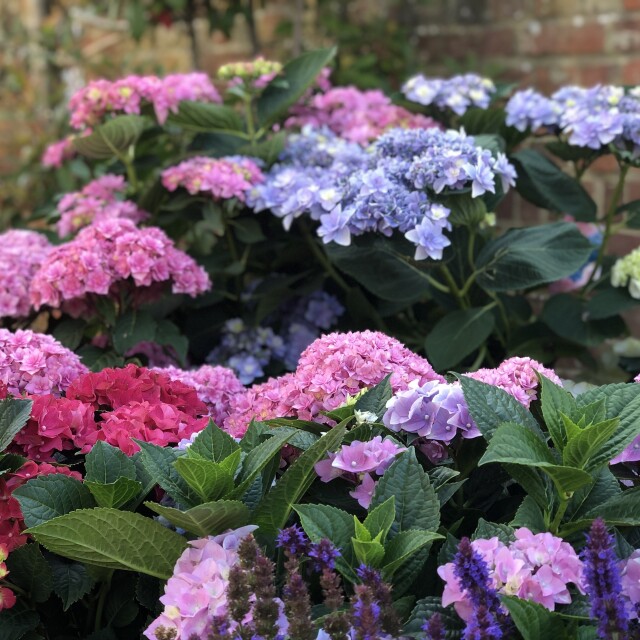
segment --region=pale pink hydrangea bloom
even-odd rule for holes
[[[211,285],[208,275],[191,257],[176,248],[163,231],[154,227],[139,229],[128,219],[111,219],[95,223],[80,231],[74,239],[53,249],[32,280],[30,291],[31,302],[37,309],[45,304],[58,309],[64,302],[76,303],[77,308],[88,302],[85,298],[88,294],[109,295],[114,285],[121,284],[130,278],[141,296],[151,292],[150,285],[158,283],[170,282],[172,293],[185,293],[194,297],[210,289]]]
[[[205,640],[211,632],[211,621],[214,616],[223,615],[226,610],[229,571],[238,560],[237,549],[241,539],[256,529],[256,526],[250,525],[218,536],[193,540],[177,561],[173,575],[168,581],[160,601],[164,606],[164,610],[145,631],[144,635],[150,640],[156,640],[155,631],[161,627],[176,631],[175,640],[190,640],[193,636]]]
[[[57,224],[57,229],[59,237],[63,238],[94,222],[98,222],[108,219],[121,218],[130,220],[135,223],[141,222],[149,217],[148,213],[138,208],[134,202],[117,200],[117,194],[123,193],[126,189],[126,183],[122,176],[108,174],[90,182],[80,191],[67,194],[61,199],[57,206],[57,210],[60,215],[60,219]]]
[[[378,137],[388,129],[397,127],[412,128],[425,128],[440,127],[441,125],[432,119],[419,114],[415,114],[399,106],[393,104],[390,99],[378,90],[363,91],[352,86],[331,88],[310,98],[307,104],[298,104],[291,110],[293,114],[285,123],[286,127],[301,127],[305,125],[326,126],[338,135],[350,141],[365,145]]]
[[[327,482],[344,475],[358,484],[357,488],[349,493],[355,498],[363,508],[368,509],[375,489],[375,483],[372,474],[381,476],[393,462],[396,456],[408,449],[397,445],[389,439],[382,440],[382,436],[377,436],[366,442],[356,440],[348,445],[343,445],[337,453],[329,453],[328,457],[315,465],[315,470],[322,482]]]
[[[636,549],[623,564],[621,582],[624,595],[628,597],[630,601],[634,606],[640,604],[640,549]]]
[[[173,366],[153,368],[151,370],[164,373],[172,380],[177,380],[194,388],[200,400],[206,404],[209,410],[209,415],[217,425],[222,425],[225,419],[229,416],[231,399],[237,394],[244,393],[246,389],[238,379],[233,370],[222,366],[205,365],[193,370],[183,370]]]
[[[528,357],[513,357],[504,361],[496,369],[482,369],[465,375],[471,378],[499,387],[511,395],[527,408],[537,397],[538,382],[536,371],[556,384],[562,387],[562,382],[553,370],[547,368],[538,362]]]
[[[207,157],[195,157],[162,171],[162,184],[170,191],[174,191],[179,187],[184,187],[192,195],[199,193],[208,193],[215,199],[228,199],[234,197],[244,202],[247,192],[255,185],[264,181],[264,175],[256,163],[249,158],[233,157],[216,159]]]
[[[397,340],[379,332],[364,331],[356,332],[327,334],[311,343],[301,355],[295,372],[249,388],[245,393],[237,395],[231,402],[231,415],[225,421],[225,429],[235,436],[243,435],[252,418],[261,420],[279,417],[295,416],[301,419],[311,419],[322,420],[321,412],[331,411],[343,405],[351,397],[381,382],[387,374],[392,374],[390,381],[394,391],[405,390],[414,379],[422,384],[434,379],[444,383],[444,378],[435,372],[427,360],[409,350]]]
[[[0,381],[6,385],[8,392],[14,395],[28,394],[37,395],[53,394],[59,396],[78,377],[88,371],[76,354],[64,347],[51,336],[34,332],[30,330],[19,330],[14,333],[6,329],[0,328]]]
[[[52,247],[46,236],[35,231],[23,230],[10,230],[0,235],[0,317],[24,317],[28,315],[31,308],[29,297],[29,286],[34,275],[46,258]]]
[[[107,113],[140,114],[142,105],[147,102],[152,105],[159,123],[164,123],[170,112],[177,112],[180,102],[187,100],[217,103],[223,101],[207,75],[202,73],[171,74],[165,77],[131,75],[113,82],[103,79],[93,81],[73,95],[69,104],[71,114],[70,123],[76,130],[97,125]]]
[[[533,534],[528,528],[515,529],[515,540],[507,546],[497,538],[473,540],[471,544],[473,549],[480,554],[488,566],[490,578],[493,586],[499,593],[537,602],[546,608],[553,611],[556,604],[567,604],[571,602],[571,596],[567,585],[574,584],[583,594],[582,562],[571,545],[550,533]],[[438,575],[446,582],[442,597],[442,606],[454,605],[459,616],[468,621],[472,612],[472,606],[465,593],[460,587],[454,572],[454,562],[438,567]]]
[[[70,136],[53,143],[47,146],[41,158],[41,163],[44,167],[51,168],[60,168],[66,160],[70,159],[76,154],[72,138]]]

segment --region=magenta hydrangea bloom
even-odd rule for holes
[[[59,168],[63,165],[65,161],[73,157],[76,153],[73,143],[73,139],[69,136],[47,146],[41,158],[41,163],[44,167],[51,168]]]
[[[83,129],[98,124],[106,114],[140,114],[143,103],[149,103],[153,106],[158,122],[164,123],[170,112],[177,112],[180,102],[187,100],[220,103],[221,97],[206,74],[202,73],[171,74],[165,77],[131,75],[113,82],[103,79],[90,82],[87,86],[75,93],[71,98],[69,104],[71,126],[77,129]]]
[[[511,595],[536,602],[553,611],[556,604],[567,604],[571,602],[571,595],[567,587],[573,583],[583,594],[582,562],[571,545],[550,533],[533,534],[528,528],[515,529],[515,540],[507,546],[496,537],[489,539],[479,539],[471,542],[472,548],[479,553],[488,566],[492,585],[500,594]],[[445,582],[442,600],[442,606],[454,605],[458,615],[465,620],[469,620],[472,612],[472,604],[459,584],[454,571],[454,562],[439,566],[438,574]]]
[[[162,171],[162,184],[170,191],[174,191],[179,187],[185,187],[190,194],[203,193],[208,193],[215,199],[226,199],[234,197],[244,202],[247,193],[254,185],[264,182],[264,177],[256,162],[248,158],[240,157],[230,157],[217,159],[205,157],[195,157]]]
[[[547,368],[538,362],[528,357],[513,357],[504,361],[496,369],[480,369],[474,373],[464,374],[469,377],[501,388],[514,397],[527,408],[537,398],[538,380],[536,372],[549,379],[557,385],[562,386],[562,382],[553,370]]]
[[[387,403],[387,410],[383,418],[384,424],[393,431],[414,433],[430,440],[449,442],[459,433],[463,438],[474,438],[481,435],[469,413],[460,383],[449,384],[431,380],[422,386],[414,382],[410,384],[409,388],[394,395]]]
[[[231,369],[221,366],[203,365],[197,369],[191,370],[183,370],[173,366],[151,369],[164,373],[172,380],[177,380],[194,388],[200,400],[206,404],[209,410],[209,415],[217,425],[222,425],[225,419],[229,416],[231,399],[237,394],[244,393],[246,389]]]
[[[67,302],[69,312],[91,312],[91,307],[88,294],[107,295],[118,291],[116,286],[130,280],[140,298],[146,296],[152,299],[157,292],[149,289],[153,284],[170,282],[172,293],[185,293],[194,297],[210,289],[211,285],[208,275],[191,257],[176,248],[163,231],[154,227],[139,229],[129,219],[113,219],[95,223],[80,231],[74,239],[53,249],[32,280],[30,291],[31,303],[37,308],[46,305],[56,308]]]
[[[444,383],[444,378],[435,372],[428,361],[409,350],[397,340],[379,332],[363,331],[326,334],[312,343],[302,352],[295,372],[252,387],[232,400],[231,413],[224,426],[233,436],[242,436],[252,419],[262,420],[279,417],[295,416],[304,419],[328,420],[320,413],[334,410],[345,403],[348,398],[381,382],[390,373],[393,391],[405,390],[411,381],[415,380],[422,384],[434,379]]]
[[[326,126],[336,134],[349,141],[366,145],[390,128],[441,128],[441,125],[431,118],[419,114],[415,114],[402,107],[393,104],[390,99],[379,90],[368,90],[364,91],[352,86],[331,88],[310,98],[307,104],[302,103],[293,107],[291,111],[293,115],[286,121],[285,126],[289,128],[310,125],[317,127]]]
[[[127,186],[124,177],[108,174],[88,183],[81,191],[66,194],[57,205],[57,210],[60,215],[60,219],[56,225],[59,237],[63,238],[75,232],[91,223],[116,218],[122,218],[130,220],[135,223],[141,222],[149,217],[148,213],[138,208],[134,202],[118,200],[117,196],[125,191]]]
[[[190,640],[194,637],[206,640],[211,632],[211,622],[213,617],[222,615],[226,612],[227,596],[226,591],[230,569],[238,561],[237,549],[241,539],[256,529],[256,526],[250,525],[218,536],[193,540],[177,561],[173,575],[168,581],[160,601],[164,606],[164,610],[145,631],[144,635],[150,640],[156,640],[156,631],[162,627],[176,632],[175,640]]]
[[[34,231],[24,230],[10,230],[0,235],[0,317],[24,317],[28,315],[31,308],[29,296],[29,288],[32,279],[53,247],[44,235]]]
[[[76,354],[64,347],[51,336],[34,332],[30,330],[19,330],[14,333],[4,328],[0,328],[0,381],[6,385],[8,392],[14,395],[20,395],[24,393],[35,395],[53,394],[59,396],[77,378],[88,371]]]

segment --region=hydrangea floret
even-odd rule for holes
[[[473,198],[495,190],[496,180],[500,180],[505,191],[515,183],[515,170],[501,152],[495,157],[487,150],[475,146],[474,139],[463,132],[434,129],[391,129],[375,143],[372,152],[361,152],[326,131],[305,130],[285,151],[282,158],[285,162],[275,165],[266,176],[266,181],[250,193],[247,203],[257,211],[268,209],[283,220],[284,227],[288,229],[296,217],[306,214],[320,223],[317,233],[325,243],[332,242],[346,246],[351,245],[351,237],[374,232],[390,236],[397,230],[416,246],[415,259],[441,259],[444,248],[451,243],[443,232],[452,229],[448,218],[450,210],[434,199],[446,189],[458,190],[470,187]],[[316,152],[308,153],[309,146],[313,146]]]
[[[59,237],[63,238],[72,234],[91,223],[109,219],[122,218],[138,223],[148,218],[149,214],[139,208],[134,202],[120,200],[117,196],[124,193],[127,189],[127,185],[123,177],[111,174],[107,174],[90,182],[79,191],[66,194],[58,203],[57,208],[60,219],[56,225]]]
[[[208,275],[190,256],[178,249],[162,230],[156,227],[138,228],[132,221],[124,219],[110,219],[95,223],[81,230],[75,238],[54,248],[49,254],[31,282],[30,295],[32,303],[36,309],[46,305],[57,308],[66,303],[69,310],[75,307],[75,313],[90,313],[92,309],[90,294],[104,295],[115,294],[128,283],[133,293],[142,298],[153,299],[161,290],[154,291],[150,286],[170,282],[172,293],[186,293],[193,297],[209,290],[211,285]]]
[[[103,79],[93,81],[72,96],[69,103],[69,109],[71,113],[70,123],[76,130],[95,126],[108,114],[140,114],[143,105],[147,103],[152,105],[159,123],[164,123],[170,112],[177,112],[181,101],[195,101],[219,103],[223,100],[205,73],[169,74],[164,77],[131,75],[113,82]]]
[[[470,73],[455,76],[448,78],[428,78],[421,74],[414,76],[405,82],[401,90],[408,100],[427,106],[433,105],[443,110],[448,108],[458,115],[463,115],[470,107],[488,108],[496,89],[494,83],[488,78]]]
[[[166,375],[170,380],[181,382],[195,389],[199,399],[208,407],[208,414],[216,424],[221,425],[229,415],[231,399],[236,395],[245,391],[245,387],[232,370],[226,367],[203,365],[198,368],[190,370],[185,370],[172,366],[154,368],[150,371],[157,371]]]
[[[355,481],[358,485],[349,495],[356,499],[363,508],[368,509],[372,499],[375,487],[373,475],[382,476],[386,470],[392,463],[396,456],[408,449],[395,443],[389,437],[383,440],[382,436],[376,436],[370,440],[365,442],[356,440],[347,445],[343,445],[338,452],[329,454],[328,458],[315,465],[315,470],[322,482],[328,482],[336,478],[344,476]]]
[[[391,374],[390,382],[395,391],[406,389],[411,381],[417,380],[422,384],[431,380],[445,381],[435,372],[428,361],[409,350],[397,340],[379,332],[364,331],[327,334],[316,340],[302,353],[296,371],[251,387],[244,393],[233,397],[231,405],[231,414],[224,424],[226,430],[235,436],[242,436],[253,418],[260,420],[278,417],[295,416],[301,419],[324,419],[320,412],[331,411],[341,406],[360,391],[380,383],[386,375]]]
[[[611,284],[615,287],[627,287],[630,296],[636,299],[640,299],[640,248],[637,248],[625,256],[616,260],[611,272]]]
[[[0,380],[10,394],[18,396],[23,394],[38,395],[52,394],[59,395],[66,391],[74,380],[88,371],[78,356],[49,335],[37,333],[30,330],[19,330],[14,333],[7,329],[0,328]]]
[[[238,561],[238,546],[241,540],[258,527],[250,525],[216,536],[193,540],[177,561],[173,575],[168,581],[160,601],[164,606],[164,610],[145,631],[144,635],[150,640],[156,640],[158,629],[175,630],[174,640],[188,640],[194,636],[198,638],[207,638],[212,629],[211,625],[214,617],[225,613],[227,601],[227,588],[230,570]]]
[[[402,107],[393,104],[385,94],[378,90],[368,90],[364,91],[352,86],[331,88],[312,97],[305,103],[300,103],[291,110],[292,114],[285,123],[287,128],[311,126],[318,128],[325,127],[335,134],[346,140],[365,146],[386,131],[393,128],[426,129],[440,126],[435,120],[420,114],[413,113]]]
[[[281,71],[283,65],[277,61],[267,60],[261,56],[252,61],[231,63],[222,66],[218,69],[217,74],[218,79],[228,83],[229,88],[240,86],[252,92],[259,91],[265,88]]]
[[[29,296],[29,288],[33,278],[53,247],[45,235],[34,231],[13,229],[0,234],[0,317],[27,317],[31,309],[31,304]]]
[[[636,88],[628,89],[612,85],[598,85],[588,88],[573,86],[562,87],[549,98],[531,89],[516,92],[506,104],[506,124],[514,127],[521,131],[536,130],[544,127],[565,135],[569,144],[598,151],[611,144],[620,149],[630,148],[635,155],[640,144],[640,95]]]
[[[501,594],[512,595],[539,603],[549,610],[554,610],[557,604],[567,604],[571,602],[570,585],[583,592],[582,562],[571,545],[550,533],[535,534],[523,527],[514,531],[515,540],[508,544],[501,542],[497,537],[473,540],[470,544],[473,551],[480,556],[488,568],[491,587]],[[474,603],[466,584],[460,584],[455,563],[451,562],[438,567],[438,575],[446,582],[441,602],[444,607],[453,604],[461,618],[469,621],[474,611]]]
[[[246,199],[247,192],[256,185],[262,183],[264,179],[262,172],[256,161],[249,158],[234,156],[216,159],[198,156],[188,159],[173,167],[166,169],[162,172],[162,184],[170,191],[175,191],[179,187],[183,187],[192,195],[199,193],[209,194],[213,199],[225,199],[236,198],[242,202]]]

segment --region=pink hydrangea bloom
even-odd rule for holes
[[[27,424],[14,438],[13,449],[33,460],[47,462],[54,462],[54,454],[58,451],[72,450],[76,448],[76,441],[80,440],[90,445],[95,444],[97,437],[97,427],[94,419],[95,411],[93,406],[75,399],[61,398],[49,394],[32,398],[33,404],[30,419]]]
[[[301,354],[295,376],[300,387],[317,401],[316,413],[333,410],[344,404],[349,396],[380,383],[386,375],[391,374],[390,382],[394,392],[408,388],[410,382],[415,380],[422,384],[434,380],[444,382],[444,378],[435,372],[428,361],[409,350],[396,339],[376,331],[361,331],[363,332],[333,333],[325,335],[311,343]]]
[[[307,104],[298,104],[291,110],[293,114],[285,123],[285,127],[300,127],[309,124],[315,126],[327,126],[336,134],[348,140],[365,145],[381,135],[387,129],[400,127],[409,128],[423,128],[440,127],[439,123],[430,118],[409,111],[392,103],[390,99],[378,90],[363,91],[352,86],[331,88],[310,98]]]
[[[242,437],[246,431],[252,419],[260,421],[274,418],[291,416],[295,415],[301,419],[312,419],[311,407],[314,403],[311,397],[303,393],[297,385],[294,373],[289,373],[277,378],[271,378],[265,382],[251,386],[242,393],[237,394],[230,399],[229,415],[224,421],[223,428],[235,437]]]
[[[414,379],[421,385],[433,379],[444,383],[444,378],[435,372],[427,360],[410,351],[397,340],[379,332],[364,331],[326,334],[312,343],[301,354],[296,372],[251,387],[243,394],[236,395],[231,404],[231,415],[225,421],[224,427],[234,436],[242,436],[252,419],[262,420],[278,417],[296,416],[301,419],[322,419],[321,412],[331,411],[344,404],[348,398],[381,382],[390,373],[393,391],[405,390]]]
[[[632,604],[636,605],[640,603],[640,549],[636,549],[623,564],[621,581],[624,595],[628,597]]]
[[[357,500],[360,506],[365,509],[369,509],[377,484],[377,483],[369,473],[364,474],[361,482],[354,490],[349,492],[350,496]]]
[[[141,222],[149,217],[148,213],[138,208],[134,202],[117,200],[117,194],[125,193],[126,185],[124,177],[108,174],[89,183],[80,191],[67,194],[61,199],[57,206],[57,210],[60,216],[57,226],[58,235],[62,238],[67,236],[92,223],[115,218],[121,218],[130,220],[135,223]]]
[[[365,442],[355,440],[348,445],[343,445],[337,453],[330,453],[328,457],[315,465],[315,470],[322,482],[328,482],[338,477],[344,476],[348,479],[358,484],[357,488],[350,493],[364,509],[369,508],[375,488],[375,482],[372,474],[381,476],[392,463],[397,455],[407,450],[406,447],[399,446],[389,439],[382,440],[382,436],[377,436],[370,440]]]
[[[156,630],[162,627],[176,632],[175,640],[190,640],[194,637],[199,639],[206,640],[211,632],[211,621],[214,616],[223,615],[226,611],[227,597],[226,592],[230,570],[238,560],[237,549],[240,540],[258,527],[248,526],[218,536],[193,540],[177,561],[173,575],[168,581],[160,601],[164,606],[164,610],[145,631],[144,635],[150,640],[156,640]]]
[[[179,381],[170,379],[166,374],[130,364],[121,369],[105,369],[98,373],[90,373],[80,377],[67,389],[66,398],[86,403],[94,412],[99,411],[100,420],[95,423],[95,430],[73,431],[73,445],[85,453],[98,440],[103,440],[132,456],[139,448],[132,438],[162,446],[171,446],[204,429],[208,421],[206,405],[199,400],[195,390]]]
[[[76,354],[64,347],[51,336],[34,332],[30,330],[19,330],[14,333],[4,328],[0,328],[0,380],[12,395],[20,395],[24,393],[35,395],[53,394],[60,395],[78,377],[88,371]]]
[[[474,540],[471,544],[488,565],[490,578],[495,589],[502,594],[515,596],[536,602],[553,611],[556,604],[567,604],[572,601],[567,585],[574,584],[583,594],[582,573],[582,563],[572,546],[550,533],[533,534],[528,528],[515,529],[515,540],[507,546],[497,538]],[[438,574],[445,582],[442,600],[442,606],[453,604],[461,618],[468,621],[473,607],[461,588],[454,573],[454,563],[448,563],[438,568]]]
[[[34,275],[46,258],[52,247],[45,235],[33,231],[23,230],[11,230],[0,234],[0,317],[24,317],[28,315],[31,308],[29,296],[29,286]]]
[[[216,159],[205,157],[195,157],[162,171],[162,184],[170,191],[174,191],[179,187],[184,187],[190,194],[203,193],[208,193],[215,199],[226,199],[235,197],[241,201],[245,200],[247,192],[255,185],[264,181],[263,173],[255,162],[249,158],[237,157],[232,157]]]
[[[58,168],[62,166],[66,160],[71,158],[76,154],[72,137],[67,137],[47,146],[41,158],[41,162],[44,167],[51,168]]]
[[[194,297],[210,289],[211,285],[208,275],[191,257],[176,248],[163,231],[154,227],[139,229],[128,219],[110,219],[95,223],[80,231],[74,239],[53,249],[32,280],[30,291],[31,303],[37,308],[46,305],[57,308],[66,302],[76,303],[76,314],[79,310],[88,313],[92,310],[88,294],[109,295],[118,293],[118,285],[133,284],[133,293],[151,298],[162,292],[148,289],[152,284],[170,282],[172,293],[185,293]]]
[[[225,419],[229,416],[231,399],[237,394],[245,392],[245,388],[231,369],[221,366],[203,365],[197,369],[191,370],[183,370],[173,366],[151,369],[165,374],[172,380],[177,380],[195,389],[199,399],[208,407],[210,416],[217,425],[222,425]]]
[[[132,75],[113,82],[102,79],[90,82],[87,86],[75,93],[70,100],[69,107],[71,114],[70,122],[72,127],[80,129],[98,124],[107,113],[140,114],[143,103],[149,103],[153,106],[158,122],[162,123],[166,121],[169,112],[177,112],[180,102],[187,100],[220,103],[221,97],[206,74],[199,73],[169,75],[163,78],[152,76],[140,76]]]
[[[538,380],[536,376],[536,371],[561,387],[563,383],[553,370],[547,368],[538,362],[528,357],[513,357],[504,361],[496,369],[482,369],[466,375],[469,377],[501,388],[514,397],[522,404],[528,408],[533,400],[537,399]]]

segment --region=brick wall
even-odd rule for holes
[[[542,91],[551,91],[564,84],[592,85],[597,83],[640,84],[640,0],[433,0],[421,9],[422,19],[415,35],[422,65],[426,72],[445,72],[452,67],[452,61],[462,69],[470,63],[478,70],[488,72],[501,79],[518,82],[521,87],[533,86]],[[608,202],[616,181],[615,166],[608,158],[596,164],[585,176],[584,183],[602,212]],[[512,197],[501,206],[500,216],[505,223],[520,225],[529,224],[548,219],[548,215],[517,197]],[[628,231],[616,237],[612,243],[613,252],[623,254],[640,244],[639,232]],[[640,170],[632,169],[629,174],[625,191],[625,200],[640,199]]]

